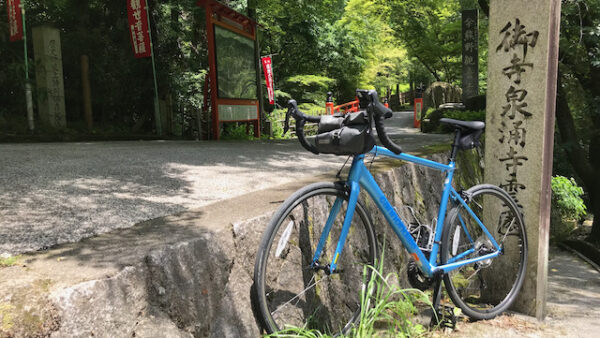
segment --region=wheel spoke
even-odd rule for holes
[[[264,235],[255,269],[255,282],[256,286],[253,290],[267,333],[273,333],[289,325],[318,329],[325,334],[334,335],[341,332],[331,331],[350,327],[352,322],[358,318],[354,315],[360,310],[360,283],[363,279],[363,268],[365,264],[374,265],[377,250],[372,225],[363,205],[359,202],[352,220],[352,230],[348,235],[344,250],[338,259],[337,274],[328,275],[321,266],[317,268],[311,265],[324,228],[335,200],[340,199],[339,211],[332,220],[330,232],[324,240],[320,254],[321,259],[324,264],[330,263],[335,253],[335,248],[347,208],[348,198],[342,186],[331,184],[316,184],[296,194],[296,198],[289,199],[279,208]],[[267,290],[262,294],[255,292],[259,290]]]
[[[322,279],[317,281],[312,284],[311,284],[298,294],[292,298],[288,301],[281,305],[275,310],[271,312],[271,316],[277,312],[284,307],[289,304],[296,299],[297,299],[307,292],[310,289],[314,287],[319,283],[320,283],[326,279],[324,278]],[[315,274],[308,283],[312,283],[315,279]]]
[[[502,247],[502,254],[493,258],[482,260],[470,265],[464,266],[450,272],[449,276],[445,277],[446,288],[453,302],[462,309],[464,313],[474,319],[490,319],[504,311],[514,300],[524,278],[527,247],[525,228],[518,207],[508,194],[499,188],[489,185],[480,185],[468,190],[471,197],[467,204],[473,210],[477,210],[476,216],[489,228],[494,240]],[[462,205],[457,205],[449,214],[442,242],[441,262],[445,263],[459,251],[469,247],[463,231],[470,233],[475,245],[475,251],[467,257],[460,259],[475,258],[495,251],[490,238],[469,214]],[[518,241],[506,240],[509,236],[516,236]]]

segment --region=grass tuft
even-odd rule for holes
[[[418,311],[415,304],[420,303],[432,307],[431,302],[427,294],[417,289],[402,289],[392,281],[399,280],[398,273],[390,273],[384,276],[382,272],[384,267],[384,253],[382,253],[381,258],[376,261],[375,266],[365,265],[363,269],[363,288],[360,292],[361,300],[361,306],[360,321],[346,334],[335,337],[356,337],[360,338],[375,337],[415,337],[422,336],[428,331],[423,325],[413,323],[414,318]],[[287,338],[298,337],[317,338],[332,337],[317,330],[290,326],[283,330],[266,337],[274,337]],[[369,278],[369,270],[371,273]]]

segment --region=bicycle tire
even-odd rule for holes
[[[252,294],[261,324],[269,335],[291,326],[317,330],[327,334],[347,333],[360,316],[360,292],[363,288],[364,282],[369,280],[371,269],[364,269],[365,264],[374,265],[377,254],[377,245],[371,219],[362,203],[358,203],[342,253],[337,261],[337,270],[342,272],[327,275],[323,269],[317,270],[310,267],[316,246],[330,209],[336,199],[341,197],[343,204],[338,213],[323,251],[320,262],[324,264],[330,263],[336,246],[348,201],[348,191],[342,182],[335,183],[316,183],[299,190],[286,200],[275,213],[263,235],[256,258]]]
[[[488,224],[488,229],[502,250],[501,256],[467,265],[451,271],[443,277],[447,292],[454,304],[462,309],[463,313],[475,320],[490,319],[500,314],[510,307],[515,300],[524,280],[527,262],[527,239],[524,221],[518,206],[508,193],[495,185],[483,184],[468,189],[462,196],[467,196],[467,204],[484,224]],[[461,204],[458,204],[451,209],[444,227],[441,250],[441,263],[445,264],[451,258],[470,248],[476,248],[475,252],[462,258],[464,259],[473,258],[493,251],[493,245]]]

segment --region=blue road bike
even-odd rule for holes
[[[523,282],[526,268],[527,240],[523,218],[519,208],[511,196],[497,186],[487,184],[477,185],[462,191],[456,191],[452,184],[456,167],[455,160],[458,150],[473,148],[486,125],[482,122],[469,122],[447,119],[441,119],[456,129],[449,162],[445,164],[404,153],[385,133],[384,119],[391,116],[391,111],[381,104],[375,91],[356,91],[368,117],[368,133],[373,119],[378,137],[385,147],[375,146],[364,152],[413,163],[440,171],[445,177],[437,219],[430,227],[422,224],[416,225],[390,203],[366,166],[364,153],[355,154],[346,181],[312,184],[297,191],[283,203],[273,216],[264,233],[256,257],[252,298],[261,324],[268,333],[276,332],[290,325],[316,329],[331,334],[348,332],[359,318],[361,308],[360,293],[370,276],[363,276],[364,264],[374,265],[382,238],[376,236],[372,220],[363,198],[359,198],[361,190],[365,190],[402,243],[412,259],[408,271],[410,283],[421,289],[433,286],[433,303],[436,310],[440,303],[442,280],[453,303],[472,319],[489,319],[503,312],[514,302]],[[296,133],[302,145],[311,152],[319,153],[318,149],[305,138],[303,131],[304,122],[320,123],[320,117],[306,115],[297,108],[295,101],[290,100],[288,114],[296,118]]]

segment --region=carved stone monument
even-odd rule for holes
[[[463,102],[470,98],[478,95],[479,83],[479,70],[478,63],[479,59],[478,50],[478,9],[462,10],[462,80]]]
[[[38,108],[41,120],[44,125],[53,128],[66,128],[65,98],[60,33],[58,29],[46,26],[33,27],[33,44],[34,50],[37,87]]]
[[[485,162],[485,180],[500,186],[516,199],[523,212],[527,230],[529,249],[526,279],[514,307],[518,311],[537,316],[540,320],[544,317],[547,273],[550,203],[551,192],[550,185],[552,163],[559,27],[560,19],[560,0],[497,0],[491,2],[490,16]]]

